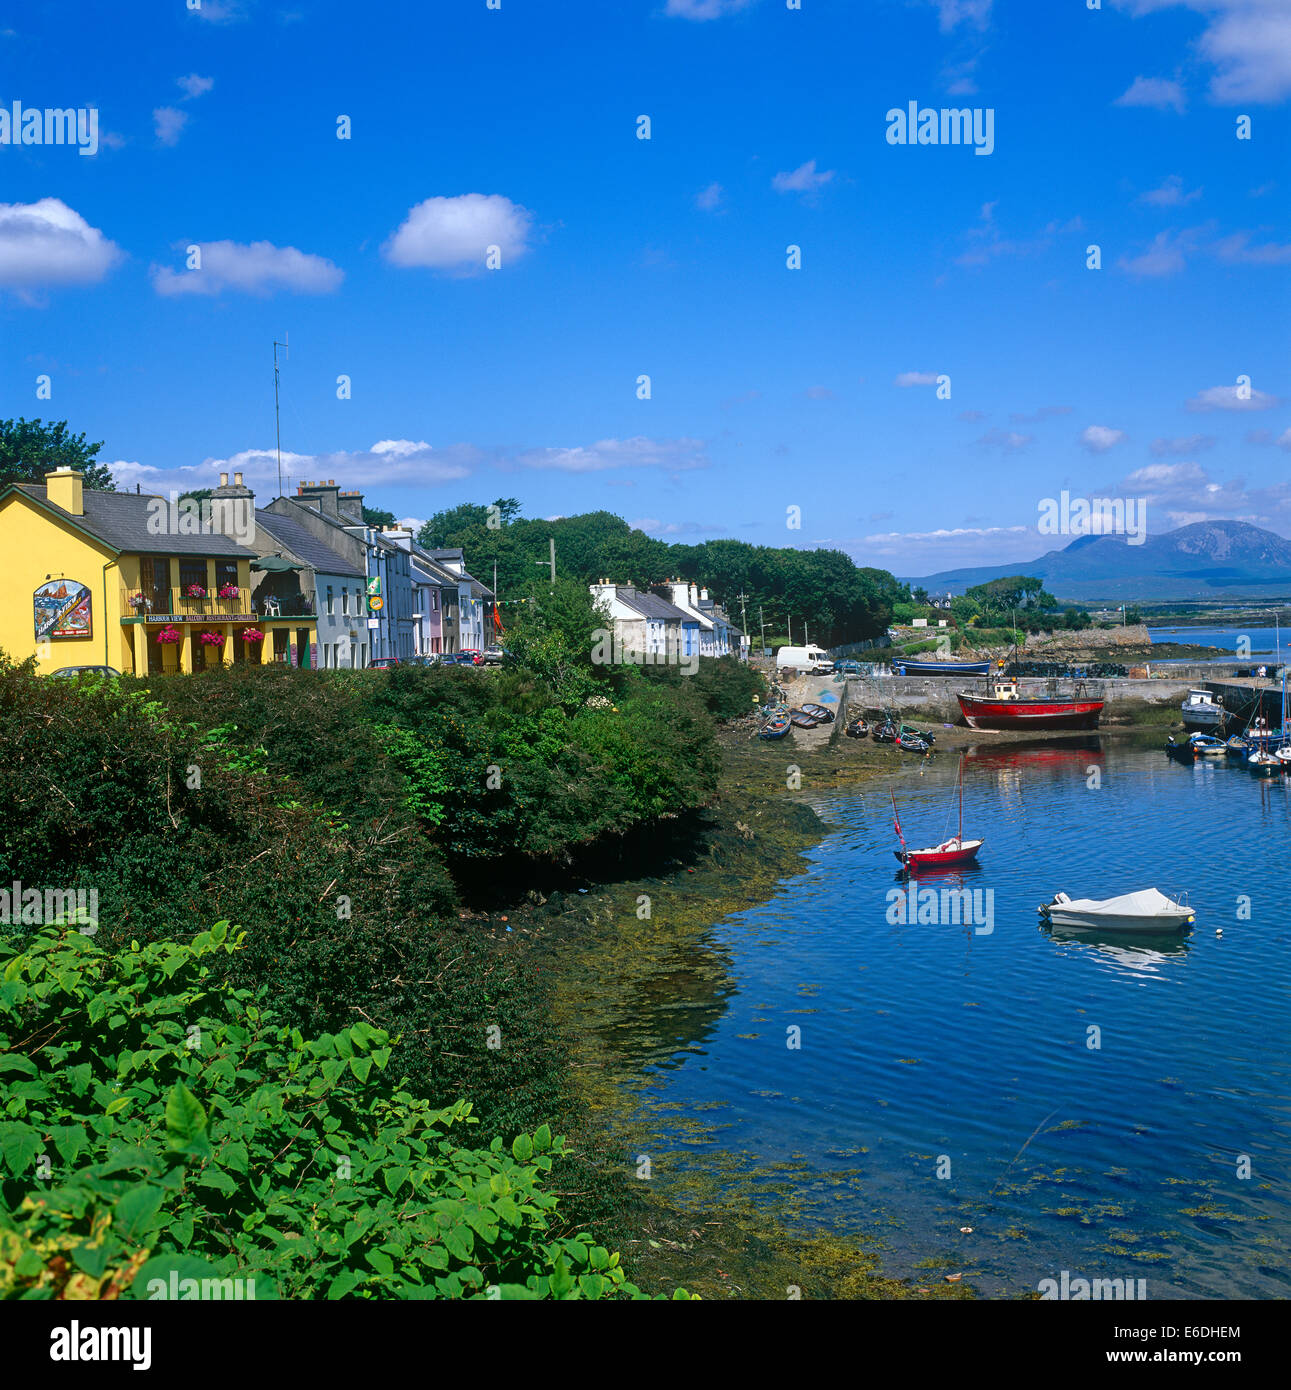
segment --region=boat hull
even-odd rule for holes
[[[1105,703],[1100,700],[1078,699],[1068,700],[999,700],[960,693],[957,697],[963,717],[972,729],[1079,730],[1096,729]]]
[[[990,669],[990,661],[974,662],[940,661],[904,661],[897,659],[893,664],[895,670],[900,674],[911,676],[949,676],[986,675]]]
[[[952,850],[932,849],[909,851],[894,851],[895,857],[908,868],[915,871],[927,869],[951,868],[974,862],[985,840],[964,842],[960,848]]]
[[[1045,917],[1046,923],[1055,928],[1086,931],[1102,931],[1116,933],[1158,934],[1181,931],[1195,920],[1195,915],[1189,912],[1163,914],[1149,918],[1132,915],[1072,912],[1056,907],[1049,909]]]

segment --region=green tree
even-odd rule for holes
[[[392,527],[397,525],[397,519],[394,513],[388,510],[371,508],[364,506],[362,510],[363,521],[367,526],[379,529],[387,526]]]
[[[85,434],[71,435],[65,421],[49,422],[19,418],[0,421],[0,486],[15,482],[43,483],[46,473],[58,467],[70,467],[82,471],[86,488],[108,491],[117,490],[108,466],[95,461],[104,441],[89,443]]]

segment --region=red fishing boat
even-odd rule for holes
[[[1073,697],[1019,695],[1017,681],[1010,678],[996,677],[988,679],[983,696],[960,692],[957,698],[967,725],[976,729],[1015,730],[1076,730],[1097,728],[1105,701],[1088,698],[1079,684]]]
[[[912,850],[907,849],[901,830],[894,794],[890,788],[894,813],[894,828],[902,846],[901,851],[894,851],[895,857],[911,871],[957,867],[975,861],[978,852],[984,843],[983,839],[963,840],[963,761],[961,757],[957,782],[958,790],[959,825],[957,835],[934,847]]]

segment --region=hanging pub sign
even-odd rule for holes
[[[64,638],[90,638],[92,633],[91,590],[79,582],[60,579],[46,581],[34,591],[34,613],[35,635],[37,640]]]

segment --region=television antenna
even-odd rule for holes
[[[289,334],[285,332],[283,342],[273,341],[274,358],[275,419],[276,433],[277,469],[278,496],[283,496],[283,481],[281,451],[280,411],[279,406],[279,374],[278,347],[282,347],[285,360],[288,356],[288,342]]]

